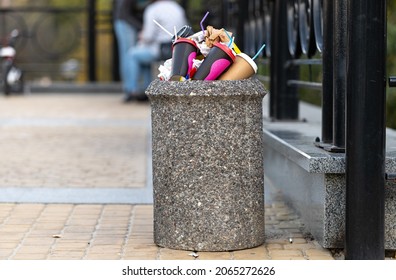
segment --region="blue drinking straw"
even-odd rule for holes
[[[203,34],[205,30],[204,31],[203,23],[208,15],[209,13],[209,11],[207,11],[200,23],[200,24]]]
[[[260,53],[261,53],[265,46],[265,42],[260,49],[252,59],[253,60],[255,60]]]
[[[225,32],[230,41],[230,42],[228,46],[229,47],[232,45],[233,41],[233,40],[230,36],[228,32],[224,29]]]

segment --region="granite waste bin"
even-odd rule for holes
[[[159,246],[174,249],[198,251],[228,251],[255,247],[264,243],[264,180],[262,138],[262,100],[266,93],[261,81],[251,78],[246,80],[226,81],[196,81],[192,80],[181,82],[156,80],[151,83],[146,92],[150,100],[152,119],[152,145],[154,208],[154,242]]]

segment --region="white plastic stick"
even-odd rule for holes
[[[173,34],[167,30],[159,23],[155,20],[153,20],[154,22],[155,23],[164,31],[172,37],[173,37]]]

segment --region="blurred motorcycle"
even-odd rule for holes
[[[4,44],[0,45],[1,74],[0,77],[0,90],[2,90],[5,95],[10,95],[11,92],[20,93],[24,92],[24,87],[23,74],[22,70],[15,65],[15,58],[16,54],[15,43],[19,35],[19,31],[15,29],[10,34],[6,40]]]

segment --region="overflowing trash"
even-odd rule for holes
[[[154,21],[157,25],[172,37],[172,58],[168,59],[159,68],[159,79],[166,81],[205,80],[237,80],[246,79],[257,73],[258,66],[254,61],[264,48],[264,44],[253,58],[240,51],[234,42],[233,34],[224,29],[217,29],[209,25],[204,30],[203,23],[209,13],[208,11],[200,23],[201,31],[194,33],[190,26],[184,26],[178,31],[174,30],[174,34],[163,28],[158,22]]]

